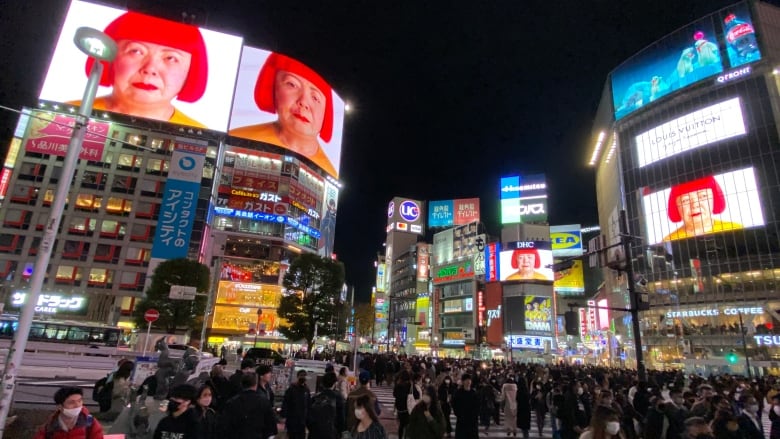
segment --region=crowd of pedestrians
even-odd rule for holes
[[[266,439],[278,435],[293,439],[387,439],[387,433],[378,416],[384,411],[392,411],[398,423],[398,439],[477,439],[495,424],[510,437],[529,438],[532,431],[539,437],[551,430],[553,439],[780,439],[780,380],[773,377],[748,378],[726,374],[706,377],[675,371],[650,371],[642,381],[633,370],[591,366],[527,364],[457,359],[441,359],[380,354],[360,354],[356,360],[359,367],[356,386],[350,386],[346,368],[331,362],[318,380],[318,389],[309,389],[307,373],[301,370],[277,402],[271,387],[271,368],[245,361],[229,378],[220,365],[215,366],[208,381],[198,388],[187,384],[173,387],[168,393],[166,413],[150,437],[184,439],[249,438]],[[35,438],[102,438],[102,426],[84,407],[80,388],[63,388],[55,394],[56,411]],[[392,407],[382,407],[374,391],[376,387],[386,387],[395,400]],[[335,355],[334,359],[346,364],[352,356]],[[282,435],[276,427],[283,424]]]

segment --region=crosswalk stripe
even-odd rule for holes
[[[383,409],[382,417],[383,423],[390,422],[398,422],[393,420],[393,409],[394,405],[393,388],[388,386],[381,387],[372,387],[371,389],[376,395]],[[501,425],[495,425],[491,417],[491,424],[488,429],[486,435],[484,427],[480,426],[480,439],[489,439],[508,438],[504,423],[504,413],[500,410],[500,417]],[[543,430],[541,436],[536,427],[536,415],[532,412],[531,423],[531,427],[529,434],[529,439],[549,439],[553,437],[549,414],[545,416],[545,421]],[[457,420],[453,413],[450,418],[454,430],[455,429]],[[518,430],[517,437],[523,438],[522,432]],[[397,434],[390,434],[390,438],[397,438]]]

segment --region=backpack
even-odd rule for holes
[[[335,422],[337,414],[337,408],[336,399],[324,392],[320,392],[312,398],[311,406],[307,414],[307,426],[311,434],[313,432],[313,437],[322,438],[335,438],[337,433]]]
[[[109,375],[98,380],[93,387],[92,399],[99,404],[100,412],[105,412],[109,410],[111,406],[112,395],[113,391],[113,380],[108,381]]]

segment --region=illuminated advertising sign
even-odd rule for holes
[[[612,72],[612,88],[615,119],[619,119],[660,98],[704,79],[718,74],[723,71],[721,57],[712,15],[691,24],[671,34],[635,55]]]
[[[243,282],[219,281],[218,290],[216,300],[216,304],[224,304],[270,308],[278,308],[282,295],[282,287],[278,285]]]
[[[87,302],[86,298],[82,296],[70,295],[48,294],[39,294],[37,302],[34,309],[35,313],[52,314],[64,313],[71,314],[85,314],[87,310],[86,306]],[[19,292],[14,292],[10,298],[10,306],[13,308],[21,308],[25,303],[27,299],[27,293]]]
[[[454,224],[454,200],[441,200],[439,201],[429,201],[428,204],[429,209],[428,224],[428,228],[449,227]]]
[[[541,281],[548,281],[552,282],[554,278],[552,267],[553,259],[549,241],[529,241],[527,242],[519,242],[507,244],[507,250],[500,251],[499,260],[499,280],[504,281],[526,281],[530,280]]]
[[[271,144],[285,148],[308,159],[331,176],[338,178],[342,144],[344,113],[344,103],[320,75],[300,62],[281,54],[245,46],[242,52],[237,78],[228,135]]]
[[[680,318],[709,317],[716,317],[721,315],[732,316],[736,316],[740,314],[747,315],[763,315],[765,311],[763,307],[735,307],[721,307],[720,309],[711,307],[701,308],[697,309],[668,311],[665,315],[667,319]]]
[[[609,309],[608,299],[600,299],[597,303],[598,307],[597,309],[598,317],[598,326],[601,330],[608,331],[610,326]]]
[[[468,260],[460,263],[447,265],[437,268],[433,273],[433,283],[441,283],[474,278],[473,264],[472,261]]]
[[[715,81],[716,84],[724,84],[748,76],[752,73],[752,66],[746,66],[744,67],[735,69],[724,73],[718,76]]]
[[[388,232],[393,229],[404,232],[419,234],[424,234],[424,203],[421,201],[408,199],[401,197],[394,197],[388,205]]]
[[[486,246],[485,253],[485,270],[486,282],[491,282],[499,280],[498,274],[499,270],[498,258],[501,250],[500,247],[500,243],[490,243]]]
[[[235,209],[219,207],[214,207],[214,213],[218,215],[239,218],[243,218],[255,221],[259,221],[277,223],[283,223],[314,238],[319,239],[321,236],[320,232],[316,229],[302,223],[296,219],[285,216],[279,215],[256,212],[246,211]]]
[[[477,318],[478,326],[482,327],[485,323],[485,313],[486,309],[484,301],[484,294],[481,290],[477,292],[477,305],[478,303],[477,312]]]
[[[377,292],[384,292],[385,281],[386,263],[379,263],[377,266],[376,289]]]
[[[229,330],[246,333],[259,325],[260,330],[265,331],[266,335],[278,336],[277,329],[278,325],[286,323],[282,319],[278,317],[276,309],[262,308],[262,314],[258,316],[258,307],[245,306],[215,305],[211,329]]]
[[[25,151],[30,152],[65,157],[68,147],[76,121],[74,117],[43,112],[35,112],[36,117],[31,120],[25,143]],[[102,161],[103,151],[109,133],[110,123],[94,121],[89,121],[86,130],[79,155],[79,160]]]
[[[495,345],[504,345],[505,342],[503,338],[504,333],[503,326],[503,309],[502,305],[503,299],[501,283],[496,282],[485,284],[485,299],[486,315],[487,337],[487,343]]]
[[[421,243],[417,245],[417,270],[416,274],[418,282],[427,282],[429,277],[430,261],[430,253],[431,247],[429,244]]]
[[[690,113],[642,133],[635,138],[639,168],[669,157],[722,140],[746,134],[746,130],[739,98],[733,98],[701,109]]]
[[[475,275],[480,276],[486,276],[486,266],[485,251],[487,236],[484,234],[478,234],[475,241],[475,246],[473,254],[474,267]]]
[[[583,251],[581,232],[581,226],[579,224],[550,226],[550,236],[553,255],[554,257],[577,256],[582,255]]]
[[[552,332],[552,301],[550,297],[525,296],[524,301],[524,323],[526,331],[533,331]]]
[[[543,222],[547,222],[547,200],[545,174],[535,174],[537,175],[502,177],[500,182],[501,224]]]
[[[72,41],[77,28],[84,26],[102,30],[117,42],[119,51],[115,60],[105,66],[94,108],[133,116],[219,131],[226,131],[242,42],[241,38],[211,31],[190,25],[76,0],[72,2],[65,19],[40,95],[41,100],[78,104],[92,64]],[[154,66],[159,71],[149,73],[149,66]]]
[[[196,208],[201,185],[203,167],[207,150],[205,146],[177,143],[173,152],[168,177],[166,182],[152,249],[152,258],[165,260],[179,258],[186,258],[188,253],[190,237],[194,225]]]
[[[526,335],[511,335],[507,337],[511,340],[509,342],[512,349],[530,349],[543,350],[552,346],[552,337],[545,337]]]
[[[643,210],[647,244],[652,244],[765,225],[753,167],[740,170],[733,171],[683,182],[659,191],[653,191],[649,188],[641,189]]]
[[[744,2],[723,10],[720,15],[721,21],[723,39],[726,44],[726,50],[729,64],[732,68],[760,60],[761,55],[757,40],[754,26],[753,26],[748,3]]]
[[[479,198],[470,198],[468,199],[459,199],[453,200],[454,206],[454,225],[462,225],[472,223],[480,220],[480,202]]]
[[[429,310],[430,302],[430,298],[427,296],[423,297],[418,297],[416,301],[416,320],[421,326],[425,327],[429,327],[430,323],[427,318]]]
[[[322,206],[322,213],[320,226],[321,238],[318,243],[318,255],[328,258],[332,257],[334,251],[335,235],[337,215],[337,208],[339,191],[337,187],[329,182],[325,181]]]
[[[569,268],[564,270],[558,271],[554,273],[554,289],[557,293],[565,295],[571,295],[580,294],[585,291],[583,265],[582,260],[574,260],[573,265]]]
[[[755,341],[758,346],[780,346],[780,335],[754,335],[753,337]]]

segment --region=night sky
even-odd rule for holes
[[[368,300],[374,277],[373,262],[384,241],[387,202],[396,195],[425,200],[481,197],[482,219],[491,234],[499,235],[498,185],[500,176],[518,173],[543,173],[547,174],[550,224],[580,223],[589,226],[597,223],[594,172],[586,166],[592,149],[591,126],[608,73],[631,55],[666,34],[710,12],[736,2],[728,0],[684,0],[660,2],[594,0],[397,1],[351,0],[327,1],[249,0],[131,0],[101,2],[177,20],[183,10],[195,15],[198,26],[243,36],[245,44],[287,54],[316,69],[355,110],[345,120],[341,175],[345,187],[339,199],[336,253],[346,266],[347,282],[356,286],[357,300]],[[16,108],[35,105],[68,2],[64,0],[6,1],[0,14],[0,28],[5,30],[0,46],[0,105]],[[15,114],[3,111],[0,115],[0,144],[7,145],[17,119]]]

